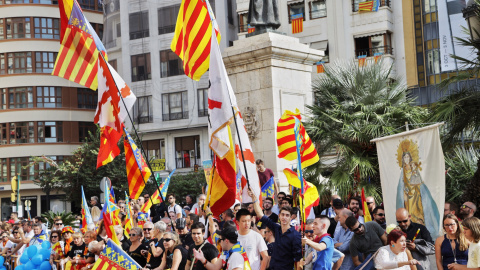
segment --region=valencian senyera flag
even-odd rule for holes
[[[157,188],[154,193],[150,198],[150,199],[145,202],[140,211],[144,213],[146,213],[149,211],[153,204],[157,204],[162,202],[162,198],[164,198],[167,196],[168,188],[170,183],[171,177],[175,172],[176,169],[173,169],[172,171],[164,182],[159,187],[161,191],[161,195],[160,197],[159,189]]]
[[[107,58],[106,50],[97,34],[87,19],[83,14],[81,8],[76,0],[60,0],[59,3],[61,26],[61,44],[52,74],[72,81],[91,89],[96,90],[98,86],[97,77],[97,60],[101,52]]]
[[[82,196],[82,211],[81,209],[82,217],[82,231],[83,229],[86,233],[87,227],[87,226],[91,224],[94,228],[95,225],[89,209],[88,204],[85,197],[83,186],[81,186]]]
[[[126,196],[125,203],[125,207],[126,215],[124,228],[125,234],[126,237],[129,238],[129,233],[131,229],[132,227],[133,229],[133,223],[132,214],[129,197],[125,191],[125,198]]]
[[[304,19],[303,13],[299,13],[301,14],[296,14],[291,16],[292,32],[292,34],[300,33],[303,32],[303,17]]]
[[[361,11],[374,11],[374,12],[378,11],[378,9],[380,5],[380,0],[371,0],[369,1],[365,1],[358,3],[358,10]]]
[[[377,149],[383,198],[387,223],[396,223],[395,211],[400,208],[406,208],[411,216],[412,221],[426,226],[433,239],[440,235],[445,197],[445,162],[440,139],[439,127],[442,123],[432,125],[381,138],[374,139]]]
[[[125,152],[126,168],[129,187],[129,194],[131,199],[138,199],[144,188],[145,184],[148,180],[151,174],[151,170],[149,169],[141,152],[128,132],[124,127],[125,138],[124,141]]]
[[[123,251],[121,247],[117,245],[109,238],[104,249],[101,253],[98,259],[92,268],[92,270],[140,270],[144,267],[141,266],[124,251]]]
[[[313,207],[319,205],[319,195],[316,186],[311,183],[306,181],[303,179],[304,192],[301,196],[300,202],[304,205],[300,207],[304,210],[304,222],[311,212]],[[295,172],[287,168],[283,170],[288,182],[290,186],[301,189],[302,184],[296,172]]]
[[[211,40],[216,40],[217,43],[220,42],[220,31],[211,8],[208,0],[183,0],[178,13],[174,37],[171,44],[171,50],[183,60],[183,67],[186,75],[194,80],[198,81],[201,77],[209,68]],[[216,39],[212,39],[212,29],[215,34]]]

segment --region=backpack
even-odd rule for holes
[[[183,208],[180,206],[182,214],[182,218],[185,218],[186,216],[186,214]],[[175,204],[173,207],[175,214],[177,214],[176,209],[175,209],[178,204]]]

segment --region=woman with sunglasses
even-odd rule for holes
[[[61,239],[61,231],[57,230],[54,230],[50,232],[50,238],[49,238],[51,245],[50,265],[54,265],[54,260],[59,260],[62,256],[63,258],[64,243]]]
[[[127,254],[139,264],[142,268],[145,267],[147,260],[148,251],[148,247],[144,244],[142,242],[143,233],[142,228],[138,227],[135,227],[130,230],[129,234],[131,243],[131,245],[128,250],[126,250]]]
[[[480,219],[474,217],[470,217],[463,220],[462,223],[463,231],[466,238],[470,243],[468,251],[468,260],[467,265],[462,265],[454,263],[447,266],[451,270],[455,270],[480,269]]]
[[[163,236],[165,250],[162,261],[161,265],[154,270],[163,270],[167,269],[174,270],[181,270],[185,269],[185,267],[187,260],[188,252],[182,245],[177,234],[176,233],[166,232]]]
[[[464,234],[463,233],[463,229],[460,225],[458,220],[456,216],[452,214],[447,214],[443,219],[443,227],[446,234],[437,238],[435,242],[435,252],[437,268],[439,270],[445,270],[449,269],[447,265],[454,263],[462,265],[466,265],[468,258],[468,247],[469,243]]]

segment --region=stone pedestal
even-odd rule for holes
[[[321,60],[324,53],[318,50],[310,49],[308,45],[301,44],[297,38],[270,32],[235,41],[233,46],[226,49],[223,53],[223,59],[236,96],[237,102],[244,118],[250,138],[256,159],[264,159],[266,167],[272,169],[283,190],[289,185],[283,172],[284,168],[296,167],[296,162],[291,162],[278,158],[278,151],[276,143],[276,124],[285,110],[294,111],[297,107],[302,113],[306,112],[306,105],[311,105],[313,101],[312,82],[312,73],[313,63]]]

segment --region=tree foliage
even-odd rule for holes
[[[460,205],[464,202],[464,188],[469,184],[477,169],[477,163],[480,157],[480,153],[472,147],[468,148],[461,146],[457,146],[453,149],[445,154],[445,160],[447,172],[446,177],[446,201],[452,201]],[[471,198],[466,200],[471,201]],[[474,196],[477,197],[478,193]]]
[[[318,77],[314,82],[315,105],[308,107],[310,112],[309,117],[306,121],[306,128],[312,140],[317,146],[318,154],[323,157],[318,163],[308,168],[307,177],[311,179],[318,179],[319,173],[328,179],[319,190],[334,192],[345,198],[353,193],[358,192],[360,187],[365,187],[366,193],[374,195],[379,199],[381,193],[377,153],[375,144],[370,142],[374,138],[390,135],[404,131],[400,127],[404,126],[406,121],[410,124],[418,124],[423,122],[428,113],[426,109],[414,106],[412,98],[407,96],[407,88],[404,81],[392,76],[392,66],[385,68],[385,64],[381,60],[376,64],[372,63],[360,68],[357,63],[352,62],[335,62],[325,67],[325,73]]]

